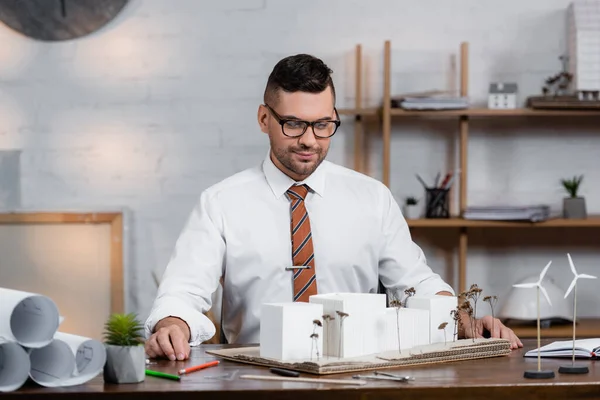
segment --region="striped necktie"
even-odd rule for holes
[[[309,269],[293,269],[293,298],[295,302],[308,302],[309,296],[317,294],[317,285],[315,271],[314,255],[310,222],[304,201],[309,189],[305,184],[301,186],[292,186],[287,191],[288,196],[291,201],[291,228],[292,250],[292,258],[293,266],[309,266]]]

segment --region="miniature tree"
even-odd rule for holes
[[[481,287],[480,289],[477,284],[472,284],[468,293],[468,298],[472,300],[473,300],[473,312],[475,318],[477,314],[477,302],[482,292],[482,291]]]
[[[458,338],[459,325],[461,322],[460,313],[460,309],[457,305],[457,309],[451,310],[450,314],[455,322],[453,336],[453,341],[456,341],[457,336]]]
[[[439,330],[443,330],[444,332],[444,339],[445,346],[447,342],[446,337],[446,329],[448,322],[442,322],[438,327]]]
[[[339,321],[338,349],[338,358],[341,358],[342,343],[343,333],[343,322],[345,318],[349,316],[350,315],[346,313],[341,311],[336,311],[339,317]]]
[[[476,332],[475,327],[475,322],[477,314],[477,302],[482,292],[482,288],[479,288],[477,284],[472,284],[467,294],[467,299],[472,300],[473,302],[473,308],[471,318],[471,322],[473,334],[473,340],[474,342]]]
[[[311,359],[312,361],[313,346],[316,346],[317,362],[319,359],[318,339],[319,335],[316,332],[317,327],[322,327],[322,324],[320,320],[316,319],[314,320],[313,321],[313,332],[310,336],[311,340],[312,338],[311,345]]]
[[[311,362],[312,360],[313,348],[317,348],[316,349],[317,362],[319,359],[318,339],[319,336],[318,333],[312,333],[310,336],[311,340],[312,338],[311,345]]]
[[[473,342],[475,341],[475,326],[473,314],[473,309],[470,302],[466,301],[461,304],[460,309],[461,311],[465,312],[468,316],[470,321],[472,334]]]
[[[334,315],[329,314],[325,314],[322,316],[324,323],[325,321],[325,329],[326,333],[325,333],[328,352],[329,354],[331,353],[330,342],[330,336],[331,338],[329,326],[330,326],[330,321],[335,319]]]
[[[412,287],[410,288],[405,290],[404,292],[407,297],[406,297],[405,301],[404,306],[407,307],[408,299],[416,294],[416,290]]]
[[[497,296],[493,295],[495,296],[487,296],[483,298],[483,301],[489,303],[491,309],[492,319],[492,336],[494,331],[495,316],[494,311],[494,307],[496,304],[498,300]]]
[[[401,339],[399,323],[399,316],[400,308],[402,307],[402,303],[394,294],[394,299],[390,302],[390,306],[395,307],[396,311],[397,331],[398,347],[398,351],[401,355]]]

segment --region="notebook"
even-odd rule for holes
[[[592,358],[594,359],[600,357],[600,338],[590,338],[588,339],[583,339],[575,340],[575,357],[580,358]],[[540,347],[540,357],[572,357],[573,349],[573,340],[569,340],[567,341],[556,341],[550,344]],[[537,357],[538,353],[538,349],[536,348],[525,353],[525,357]]]

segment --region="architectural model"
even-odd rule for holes
[[[295,359],[309,360],[356,357],[392,351],[402,354],[412,348],[419,346],[453,341],[456,322],[452,317],[452,311],[457,309],[458,297],[442,296],[425,297],[413,296],[402,302],[392,302],[395,307],[386,307],[386,294],[335,293],[310,296],[309,303],[288,303],[264,304],[261,310],[260,335],[260,357],[284,361]]]
[[[581,100],[600,100],[600,0],[574,0],[569,6],[567,12],[567,24],[568,70],[573,76],[573,88]]]

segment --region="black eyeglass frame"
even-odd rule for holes
[[[312,128],[313,133],[315,137],[324,139],[332,137],[337,131],[341,123],[337,109],[334,106],[334,111],[338,119],[334,120],[319,120],[310,122],[308,121],[297,119],[285,119],[280,116],[272,107],[265,103],[264,105],[272,114],[280,125],[282,132],[286,137],[295,138],[301,137],[307,130],[309,126]],[[335,124],[335,128],[332,134],[328,136],[321,136],[316,133],[314,127],[316,123],[331,122]],[[291,136],[285,133],[284,124],[291,121],[304,123],[304,127],[303,131],[299,135]]]

